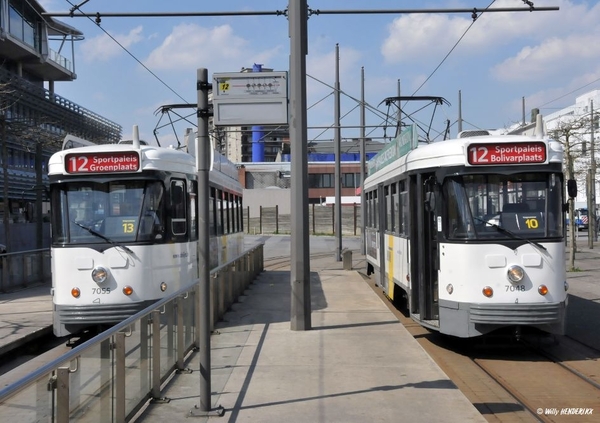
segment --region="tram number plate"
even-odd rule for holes
[[[506,291],[507,292],[522,292],[526,291],[525,285],[505,285]]]
[[[110,288],[92,288],[92,294],[98,295],[101,294],[110,294]]]

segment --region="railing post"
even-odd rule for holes
[[[195,303],[194,307],[195,313],[195,321],[194,342],[194,346],[196,350],[200,350],[200,335],[201,315],[201,311],[198,305],[199,300],[200,290],[199,282],[197,282],[195,286]]]
[[[115,343],[116,347],[115,356],[115,402],[115,419],[116,423],[125,423],[125,344],[125,333],[121,332],[117,332],[115,337],[116,341]]]
[[[251,207],[247,206],[247,232],[249,235],[250,231],[250,208]]]
[[[151,336],[152,344],[152,383],[151,396],[154,400],[160,398],[160,384],[161,386],[160,377],[160,311],[155,309],[152,313],[152,332]]]
[[[70,411],[69,400],[70,396],[69,375],[70,371],[69,367],[61,367],[57,369],[57,378],[56,382],[57,394],[56,402],[57,412],[57,423],[69,423],[70,419]]]
[[[357,232],[357,205],[358,204],[354,203],[353,212],[353,222],[354,236],[356,236]]]
[[[313,236],[316,232],[316,225],[315,220],[316,222],[315,209],[315,204],[313,203],[311,204],[312,210],[312,230]]]
[[[150,348],[149,350],[150,341],[149,328],[151,316],[146,315],[139,321],[140,329],[140,390],[147,392],[150,386],[149,379],[149,368]]]
[[[184,351],[184,336],[183,321],[184,317],[183,308],[183,304],[184,298],[178,297],[175,303],[177,319],[177,329],[176,333],[177,339],[177,369],[180,371],[184,369],[183,365]]]
[[[332,220],[332,234],[337,236],[335,228],[336,227],[335,216],[335,209],[336,205],[333,205],[333,207],[327,207],[331,210]]]

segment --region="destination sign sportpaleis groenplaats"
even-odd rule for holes
[[[67,154],[65,157],[65,168],[66,172],[71,174],[84,173],[101,173],[124,172],[134,172],[140,170],[140,158],[138,152],[112,152],[108,153],[79,153]]]

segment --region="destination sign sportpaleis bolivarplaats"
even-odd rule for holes
[[[111,152],[109,153],[79,153],[67,154],[65,157],[65,171],[70,174],[87,173],[102,173],[125,172],[137,172],[140,168],[140,158],[138,152]]]
[[[538,142],[508,143],[480,143],[470,144],[467,148],[467,157],[469,165],[477,165],[519,164],[544,163],[547,161],[547,148],[545,142]]]

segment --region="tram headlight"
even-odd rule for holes
[[[489,298],[491,298],[493,295],[493,289],[489,286],[485,286],[482,291],[483,295]]]
[[[108,275],[108,271],[103,267],[99,266],[92,270],[92,275],[91,273],[92,278],[95,282],[99,284],[104,283],[107,279]]]
[[[568,291],[569,287],[569,285],[567,281],[564,281],[564,288],[565,292]]]
[[[448,293],[448,294],[452,294],[453,293],[453,289],[454,289],[452,284],[448,284],[446,287],[446,289]]]
[[[133,288],[130,286],[125,286],[122,291],[124,295],[129,296],[133,293]]]
[[[524,271],[520,266],[514,265],[510,266],[507,272],[507,276],[510,282],[514,283],[518,283],[522,281],[524,277],[525,272]]]
[[[71,295],[75,298],[79,298],[81,294],[81,292],[79,288],[77,287],[73,287],[71,290]]]
[[[549,293],[547,292],[549,291],[547,286],[542,284],[538,287],[538,291],[540,295],[544,296]]]
[[[167,284],[164,282],[163,282],[160,284],[160,288],[162,292],[165,292],[167,289]]]

